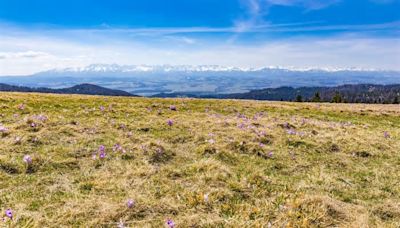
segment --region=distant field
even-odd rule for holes
[[[268,102],[222,100],[123,98],[70,95],[48,95],[13,93],[0,93],[0,226],[23,227],[118,227],[169,227],[166,223],[169,218],[178,227],[400,227],[400,105],[367,105]]]

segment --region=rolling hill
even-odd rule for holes
[[[17,86],[5,84],[0,83],[0,91],[11,92],[30,92],[43,93],[66,94],[81,94],[92,95],[115,96],[136,96],[125,91],[105,88],[100,86],[89,84],[82,84],[78,85],[68,88],[55,89],[47,88],[34,88],[22,86]]]

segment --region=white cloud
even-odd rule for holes
[[[43,52],[34,51],[28,50],[30,51],[18,52],[0,52],[0,59],[10,59],[27,58],[36,58],[47,57],[51,56],[50,54]]]

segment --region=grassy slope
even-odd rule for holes
[[[2,215],[7,208],[13,208],[14,220],[0,221],[0,226],[9,225],[34,227],[87,226],[115,226],[120,221],[131,227],[163,226],[167,218],[173,219],[179,228],[194,225],[202,227],[251,227],[264,225],[296,227],[305,226],[400,227],[400,106],[367,105],[299,104],[292,103],[216,100],[121,98],[82,96],[0,93],[0,122],[10,130],[0,137],[0,207]],[[93,160],[92,155],[102,145],[106,146],[107,158]],[[26,153],[33,156],[33,165],[28,168],[21,159]],[[111,151],[115,143],[120,143],[127,153]],[[295,127],[296,135],[288,135],[286,122]],[[136,205],[129,210],[125,204],[128,199],[135,199]],[[41,121],[34,118],[39,114],[45,115],[49,120]],[[165,123],[169,118],[175,121],[171,128]],[[177,111],[169,111],[169,105],[177,105]],[[391,138],[384,138],[383,131],[389,131]],[[23,110],[16,108],[23,103],[27,107]],[[31,121],[39,125],[33,129],[30,125]],[[105,111],[100,111],[99,106],[107,107]],[[238,112],[249,118],[238,117]],[[16,137],[22,137],[21,142],[16,142]],[[270,150],[274,155],[268,157]]]

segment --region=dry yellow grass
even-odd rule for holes
[[[121,98],[68,95],[51,95],[8,93],[0,93],[0,122],[3,129],[0,138],[0,192],[1,226],[22,227],[115,227],[121,223],[128,227],[164,227],[167,219],[172,219],[177,227],[400,227],[400,106],[388,105],[318,104],[220,100]],[[101,145],[105,146],[106,158],[100,158],[99,149]],[[22,160],[25,154],[33,157],[30,166]],[[6,209],[12,209],[13,218],[9,219],[5,214]],[[129,198],[136,202],[130,209],[126,204]],[[170,110],[170,105],[176,105],[177,111]],[[173,120],[173,125],[168,127],[167,120]]]

